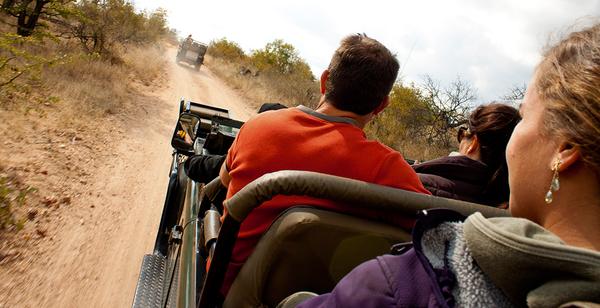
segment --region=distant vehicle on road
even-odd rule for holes
[[[208,46],[205,44],[194,40],[188,37],[187,39],[183,40],[179,47],[176,58],[176,62],[184,62],[194,66],[198,70],[199,70],[204,61],[204,57],[206,53]]]

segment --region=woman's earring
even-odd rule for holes
[[[560,159],[558,159],[554,164],[552,168],[553,174],[550,187],[545,197],[545,202],[548,204],[552,203],[553,199],[553,192],[554,192],[558,191],[560,187],[559,178],[559,174],[558,170],[561,163]]]

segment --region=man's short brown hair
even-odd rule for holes
[[[340,46],[335,52],[328,68],[329,76],[326,85],[325,98],[337,108],[341,110],[348,111],[361,115],[365,115],[373,111],[391,91],[399,70],[399,64],[395,56],[382,44],[376,40],[368,37],[364,34],[355,34],[342,39]]]

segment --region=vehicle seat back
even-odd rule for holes
[[[224,302],[224,307],[274,307],[287,296],[298,291],[311,291],[317,293],[329,292],[341,278],[362,262],[389,252],[392,244],[410,241],[411,237],[407,231],[390,225],[311,207],[299,206],[290,209],[281,214],[261,239],[252,255],[248,259],[235,280]]]

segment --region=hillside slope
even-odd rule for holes
[[[142,256],[151,251],[159,221],[167,185],[171,149],[170,136],[177,118],[178,101],[181,97],[229,109],[234,119],[245,120],[253,113],[254,107],[249,105],[205,66],[199,72],[183,64],[174,64],[175,50],[171,48],[166,51],[168,66],[163,86],[138,86],[141,94],[126,112],[99,119],[92,130],[56,130],[54,122],[61,120],[50,107],[45,107],[45,117],[12,117],[7,114],[0,115],[0,135],[9,136],[14,129],[22,130],[22,139],[6,141],[0,148],[0,156],[9,158],[1,163],[13,166],[13,171],[34,183],[59,186],[64,195],[45,197],[39,201],[49,209],[36,209],[36,217],[28,223],[0,262],[0,307],[125,307],[131,305]],[[43,147],[30,152],[29,146],[40,140],[33,132],[41,127],[44,131]]]

